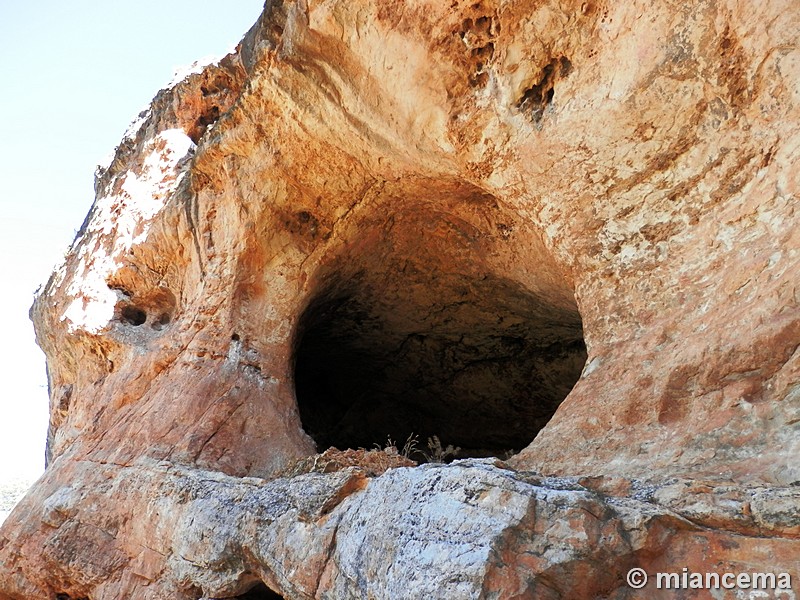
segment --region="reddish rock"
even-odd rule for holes
[[[638,593],[624,584],[628,568],[673,572],[787,572],[797,586],[800,545],[800,347],[798,187],[800,96],[800,10],[790,1],[744,5],[735,2],[649,5],[590,2],[336,2],[271,2],[234,53],[160,92],[97,176],[95,203],[75,242],[31,309],[38,340],[47,355],[51,400],[47,472],[0,528],[0,598],[214,598],[280,595],[287,598],[637,598],[676,597],[649,587]],[[712,598],[707,590],[685,590],[682,598]],[[450,465],[405,465],[465,458]]]

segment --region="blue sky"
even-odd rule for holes
[[[17,477],[34,478],[42,471],[47,420],[47,398],[44,356],[35,344],[32,326],[27,317],[34,290],[44,281],[73,238],[93,200],[94,168],[111,152],[134,117],[171,78],[176,69],[209,55],[222,55],[239,40],[260,14],[264,0],[232,0],[221,4],[191,2],[187,0],[116,2],[77,0],[69,2],[0,0],[0,283],[0,315],[4,316],[0,346],[0,374],[3,384],[0,399],[0,482]]]

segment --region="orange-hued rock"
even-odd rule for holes
[[[323,598],[673,598],[675,591],[633,590],[624,583],[628,568],[670,572],[769,572],[790,574],[797,589],[800,542],[800,228],[795,207],[800,179],[800,7],[789,0],[744,4],[729,0],[684,3],[343,1],[270,2],[234,53],[161,91],[121,142],[112,163],[96,175],[96,201],[72,247],[31,309],[39,343],[47,355],[51,398],[47,472],[0,528],[0,599]],[[680,597],[709,598],[711,591],[694,589]]]

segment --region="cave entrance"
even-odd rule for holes
[[[302,334],[295,356],[295,387],[302,423],[321,451],[333,445],[338,449],[383,446],[389,438],[402,446],[410,436],[417,435],[419,448],[427,452],[427,438],[462,449],[454,456],[505,456],[526,447],[550,418],[577,381],[586,358],[579,318],[544,304],[512,282],[489,277],[479,281],[450,279],[448,284],[429,290],[422,302],[409,282],[407,295],[388,303],[374,291],[356,284],[346,293],[322,293],[305,312],[301,320]]]
[[[321,452],[331,446],[341,449],[384,447],[390,438],[400,448],[413,435],[421,452],[410,457],[425,461],[429,440],[461,449],[447,458],[492,456],[505,457],[526,447],[552,416],[579,378],[587,357],[581,320],[571,289],[541,246],[535,255],[519,257],[526,273],[536,270],[534,281],[525,286],[511,268],[501,275],[491,262],[497,253],[493,239],[460,218],[416,210],[404,217],[396,216],[326,267],[314,286],[315,292],[297,324],[294,347],[294,386],[302,424]],[[525,238],[514,256],[536,246]]]
[[[295,390],[302,423],[321,451],[331,446],[341,449],[383,447],[389,438],[401,447],[411,436],[417,436],[417,446],[426,453],[429,440],[461,449],[450,457],[481,456],[506,457],[528,445],[547,422],[578,379],[587,357],[578,312],[547,304],[514,282],[493,276],[476,279],[463,275],[443,274],[433,282],[405,272],[379,286],[357,277],[327,288],[314,299],[301,317],[295,353]],[[425,459],[423,452],[411,458]]]
[[[283,596],[272,590],[263,583],[259,581],[253,585],[244,593],[235,597],[236,600],[282,600]]]

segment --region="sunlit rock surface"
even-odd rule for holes
[[[655,598],[653,585],[637,592],[625,584],[627,570],[790,573],[797,590],[800,547],[800,231],[795,207],[800,183],[800,8],[795,3],[409,2],[333,2],[270,2],[234,53],[161,91],[124,137],[111,164],[97,172],[96,201],[68,254],[37,298],[31,314],[48,361],[50,393],[49,469],[0,528],[0,599],[375,598]],[[710,598],[708,590],[684,590],[682,598]],[[332,444],[344,452],[313,456]]]

